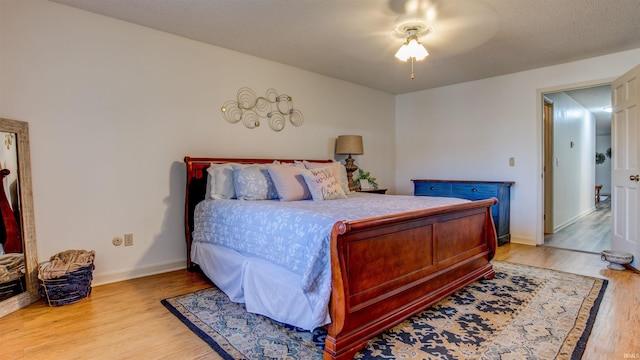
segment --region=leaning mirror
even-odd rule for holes
[[[0,118],[0,274],[0,317],[26,306],[39,299],[37,272],[38,261],[34,222],[28,123],[19,121]]]

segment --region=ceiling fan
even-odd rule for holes
[[[429,54],[427,48],[431,49],[434,55],[440,58],[451,56],[470,50],[486,42],[497,32],[499,24],[497,14],[493,8],[480,0],[390,0],[389,4],[391,9],[399,13],[394,22],[392,32],[393,38],[400,38],[405,39],[395,56],[400,60],[405,62],[411,60],[412,71],[410,79],[414,79],[414,61],[424,60]]]

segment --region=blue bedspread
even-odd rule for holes
[[[331,277],[329,245],[332,226],[339,220],[354,220],[467,202],[463,199],[353,193],[346,199],[322,201],[305,201],[283,202],[276,200],[248,201],[238,200],[205,200],[198,204],[195,211],[193,241],[210,242],[230,248],[245,255],[256,257],[269,261],[300,275],[302,279],[301,287],[309,302],[314,315],[320,326],[326,317],[331,290]]]

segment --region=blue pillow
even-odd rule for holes
[[[265,200],[278,199],[277,191],[266,167],[262,166],[254,166],[242,167],[233,165],[234,183],[236,198],[246,200]]]

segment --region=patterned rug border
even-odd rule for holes
[[[210,336],[193,322],[186,318],[174,305],[169,302],[169,299],[175,298],[189,294],[194,292],[190,292],[170,298],[161,300],[161,303],[175,316],[193,332],[197,335],[204,341],[220,356],[225,360],[238,360],[226,352],[218,343],[214,338]],[[200,292],[208,290],[212,288],[212,287],[207,288],[195,291],[196,292]]]
[[[589,303],[590,306],[589,313],[583,327],[575,326],[570,332],[582,331],[581,335],[576,341],[569,345],[566,340],[559,350],[558,355],[555,359],[566,359],[577,360],[581,359],[585,351],[587,342],[592,330],[608,284],[608,280],[601,278],[534,266],[504,261],[493,260],[492,263],[503,264],[507,264],[504,266],[513,266],[527,268],[570,276],[575,276],[593,280],[593,285],[589,295],[584,298],[583,303],[580,308],[585,307],[584,303]],[[188,313],[192,313],[175,299],[197,293],[206,292],[215,286],[190,292],[161,300],[162,304],[175,316],[193,332],[209,345],[220,357],[226,360],[236,360],[245,358],[242,354],[237,352],[222,336],[215,336],[219,334],[210,334],[201,329],[208,325],[199,319],[194,315],[189,318],[183,314]],[[568,346],[573,349],[570,353],[563,353],[563,349]],[[576,318],[576,324],[579,318]]]
[[[598,286],[598,281],[600,281],[600,287],[592,300],[591,308],[582,334],[577,342],[569,359],[572,360],[578,360],[582,359],[588,340],[592,330],[606,290],[609,282],[607,279],[564,271],[523,264],[504,261],[492,260],[492,263],[504,263],[506,264],[536,269],[540,271],[551,271],[557,273],[586,278],[594,280],[594,287]],[[587,297],[585,301],[590,300]]]

